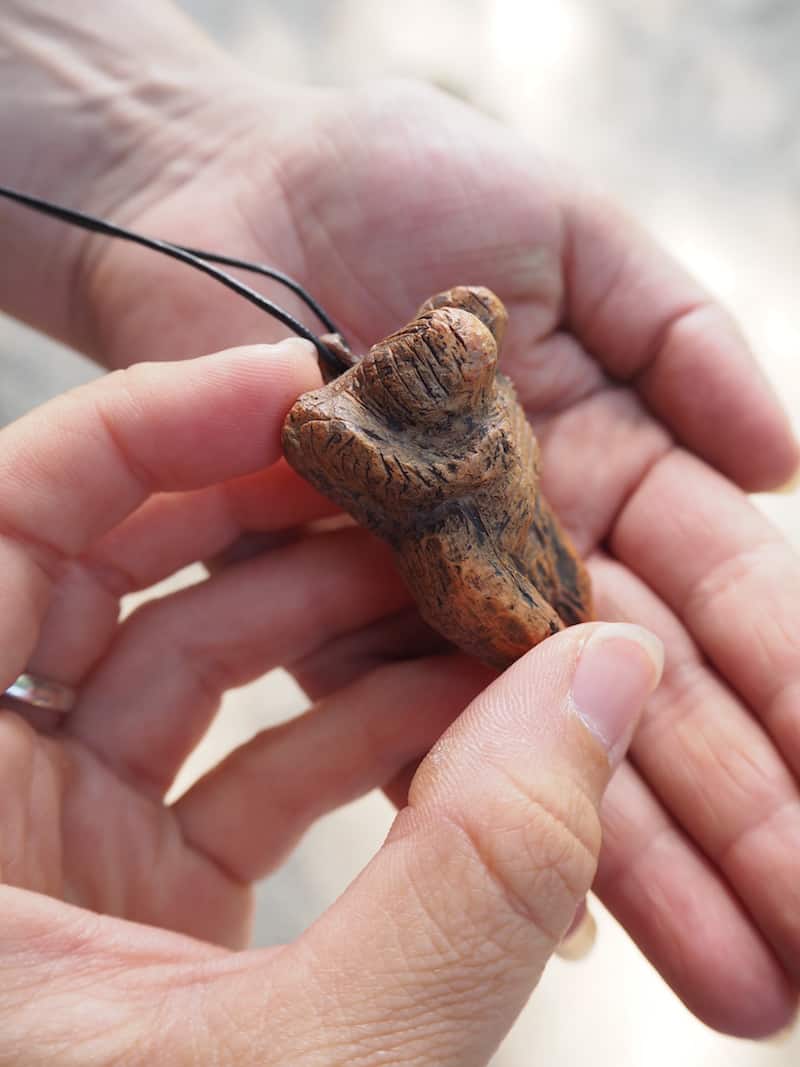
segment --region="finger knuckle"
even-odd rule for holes
[[[576,906],[590,888],[596,868],[601,836],[599,817],[596,806],[581,787],[570,779],[561,777],[533,786],[526,782],[508,778],[508,787],[489,800],[478,815],[461,819],[458,824],[470,843],[474,858],[502,898],[507,909],[538,930],[548,941],[557,942],[571,919]]]

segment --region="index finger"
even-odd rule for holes
[[[773,489],[791,477],[800,463],[800,447],[780,402],[755,361],[742,334],[732,317],[631,219],[599,199],[575,193],[564,203],[568,292],[565,312],[568,324],[586,350],[598,359],[612,377],[633,384],[648,405],[682,443],[748,491]]]
[[[50,584],[68,561],[84,552],[93,540],[113,527],[153,493],[197,488],[252,472],[273,463],[281,454],[280,429],[285,414],[299,393],[321,384],[311,344],[293,339],[271,346],[253,346],[176,364],[137,364],[56,399],[0,431],[0,601],[7,607],[0,615],[0,685],[6,685],[21,670],[33,646],[49,595]]]

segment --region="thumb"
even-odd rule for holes
[[[659,640],[634,625],[594,625],[569,628],[535,648],[486,689],[446,732],[417,771],[406,808],[398,816],[382,849],[348,891],[296,944],[280,952],[269,968],[270,1004],[249,1003],[257,991],[241,970],[229,1009],[232,1018],[263,1020],[266,1062],[319,1063],[485,1065],[525,1003],[593,880],[600,844],[599,802],[616,764],[622,759],[645,700],[658,683],[664,655]],[[253,1022],[240,1030],[253,1049]]]

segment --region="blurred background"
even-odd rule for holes
[[[536,0],[316,0],[182,0],[182,5],[245,64],[265,77],[330,85],[407,75],[430,80],[493,114],[550,157],[561,158],[635,213],[735,313],[800,428],[800,309],[797,298],[800,257],[800,6],[793,0]],[[599,929],[595,949],[582,962],[553,961],[535,997],[494,1061],[496,1067],[562,1063],[575,1067],[604,1064],[658,1067],[779,1067],[800,1062],[800,1032],[762,1046],[726,1039],[709,1031],[689,1015],[600,906],[592,902]],[[381,796],[371,796],[324,819],[309,833],[284,869],[260,886],[256,939],[263,945],[293,937],[333,899],[379,846],[393,814]],[[7,320],[0,319],[0,421],[13,417],[40,400],[96,373],[92,366]],[[302,710],[303,696],[288,678],[277,672],[228,698],[219,720],[187,769],[185,781],[254,731]],[[800,499],[797,494],[758,497],[758,504],[800,546]]]

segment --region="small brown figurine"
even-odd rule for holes
[[[354,357],[330,316],[296,280],[270,266],[158,240],[20,191],[0,186],[0,198],[93,232],[135,243],[183,262],[213,278],[315,345],[328,386],[300,397],[286,418],[283,434],[284,451],[291,465],[319,490],[392,545],[400,569],[425,619],[460,648],[497,667],[505,667],[546,636],[590,616],[590,581],[568,538],[539,492],[538,446],[509,381],[495,370],[507,318],[504,306],[487,288],[459,287],[430,298],[407,327],[373,347],[361,361]],[[270,278],[291,289],[330,332],[321,338],[294,316],[214,264],[230,265]]]
[[[374,346],[366,356],[329,384],[298,399],[284,423],[283,444],[288,462],[316,488],[392,545],[400,570],[426,621],[459,647],[493,666],[504,668],[544,638],[568,625],[587,620],[591,615],[589,579],[568,538],[539,491],[539,448],[509,380],[495,369],[507,319],[504,305],[487,288],[459,287],[429,299],[409,325]]]

